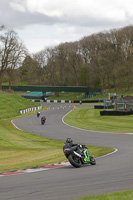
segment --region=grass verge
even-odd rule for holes
[[[77,199],[75,200],[133,200],[133,190],[129,190],[129,191],[118,192],[114,193],[105,194],[90,196],[85,197]]]
[[[123,116],[100,116],[100,110],[96,109],[76,109],[74,110],[66,116],[65,115],[64,121],[72,126],[73,126],[84,129],[89,130],[105,132],[117,132],[115,133],[121,132],[132,133],[133,131],[133,115]]]

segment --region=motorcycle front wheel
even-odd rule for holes
[[[90,159],[90,164],[92,165],[96,165],[96,161],[92,156]]]
[[[81,161],[80,158],[73,154],[70,154],[68,158],[68,159],[72,166],[74,166],[76,168],[80,168],[82,164],[81,165]]]

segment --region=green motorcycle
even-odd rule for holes
[[[81,167],[82,165],[87,164],[96,165],[96,160],[90,155],[88,150],[86,146],[84,145],[77,145],[75,146],[71,146],[73,147],[63,149],[65,155],[67,159],[68,159],[72,166],[76,167],[77,168]]]

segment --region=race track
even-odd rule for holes
[[[133,189],[133,134],[106,133],[102,133],[87,131],[85,131],[68,126],[62,122],[62,117],[72,109],[72,104],[70,109],[69,104],[45,104],[51,108],[47,111],[40,113],[45,115],[47,119],[45,124],[43,127],[40,123],[40,118],[38,119],[35,114],[27,117],[14,120],[13,121],[17,127],[23,130],[46,137],[60,140],[64,140],[68,137],[71,137],[75,143],[79,143],[97,146],[105,146],[112,147],[118,149],[118,151],[112,155],[96,159],[97,163],[95,166],[91,166],[91,165],[79,168],[75,168],[71,166],[68,166],[56,169],[32,173],[17,175],[0,177],[0,199],[3,200],[70,200],[84,196],[90,195],[94,195],[103,193],[107,193],[125,190]],[[66,109],[64,107],[66,105]],[[59,107],[63,106],[63,108]]]

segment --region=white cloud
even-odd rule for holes
[[[23,5],[22,5],[18,2],[11,2],[10,4],[11,8],[12,8],[17,11],[24,12],[25,12],[25,9]]]
[[[22,0],[1,0],[0,13],[0,24],[3,24],[10,28],[12,28],[17,31],[19,35],[24,41],[28,49],[32,52],[42,50],[45,46],[52,45],[56,45],[62,42],[66,42],[79,40],[83,37],[93,33],[110,29],[123,27],[131,24],[133,20],[133,4],[132,0],[94,0]]]
[[[73,18],[78,20],[80,17],[85,20],[85,18],[89,17],[94,18],[104,18],[111,19],[115,21],[120,20],[125,20],[126,15],[127,11],[131,16],[133,12],[133,9],[131,5],[130,7],[130,2],[132,6],[132,4],[131,0],[114,0],[110,1],[104,0],[58,0],[51,1],[53,0],[27,0],[26,3],[27,9],[33,13],[36,12],[50,16],[61,17],[62,17],[61,21],[67,21],[67,19],[73,19]]]

